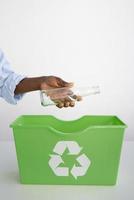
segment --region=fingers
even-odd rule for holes
[[[46,94],[47,94],[56,105],[59,108],[61,108],[66,107],[64,108],[70,107],[74,107],[75,105],[75,101],[81,101],[82,99],[82,97],[74,94],[70,89],[69,89],[63,88],[65,89],[60,90],[62,89],[58,90],[60,89],[50,90],[48,90]]]
[[[71,98],[67,97],[63,99],[61,99],[53,100],[58,108],[61,108],[66,107],[64,108],[70,107],[74,107],[75,105],[75,100],[74,102]]]
[[[63,108],[64,106],[64,102],[61,101],[63,100],[54,100],[55,103],[58,108]]]
[[[82,96],[74,94],[72,90],[71,92],[71,89],[68,89],[68,96],[69,96],[76,101],[82,101]]]
[[[71,98],[67,97],[64,99],[64,107],[70,107],[68,106],[73,107],[75,106],[75,100],[74,102]]]
[[[55,103],[58,108],[61,108],[66,107],[64,108],[70,107],[74,107],[75,105],[75,101],[81,101],[82,99],[82,97],[80,96],[74,95],[70,95],[70,97],[68,96],[64,98],[63,99],[63,95],[60,99],[52,99]],[[72,100],[73,99],[75,100]]]
[[[82,96],[76,95],[71,95],[71,98],[77,101],[82,101]]]

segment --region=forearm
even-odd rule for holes
[[[14,93],[17,95],[18,94],[26,93],[27,92],[39,90],[41,89],[40,87],[42,82],[44,81],[45,77],[35,77],[31,78],[25,78],[17,85]]]

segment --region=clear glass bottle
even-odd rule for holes
[[[46,90],[42,90],[40,91],[40,95],[41,105],[43,106],[56,105],[56,100],[62,100],[66,98],[67,97],[71,98],[72,100],[79,101],[84,97],[97,94],[100,93],[100,89],[99,86],[95,86],[89,87],[91,86],[87,86],[85,87],[74,87],[70,88],[66,87],[50,89]]]

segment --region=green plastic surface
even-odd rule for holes
[[[48,184],[52,185],[56,184],[61,185],[61,184],[78,185],[113,185],[116,183],[118,171],[120,156],[124,130],[127,126],[115,116],[85,116],[77,120],[71,121],[64,121],[54,118],[56,117],[45,115],[28,115],[26,116],[21,116],[14,121],[10,126],[13,130],[16,148],[21,183],[26,184]]]

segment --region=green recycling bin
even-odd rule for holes
[[[9,126],[13,128],[14,138],[15,142],[21,183],[25,184],[29,184],[70,185],[112,185],[116,184],[117,177],[124,132],[126,126],[120,119],[115,116],[84,116],[79,119],[71,121],[65,121],[57,119],[55,117],[48,115],[25,115],[18,118]]]

